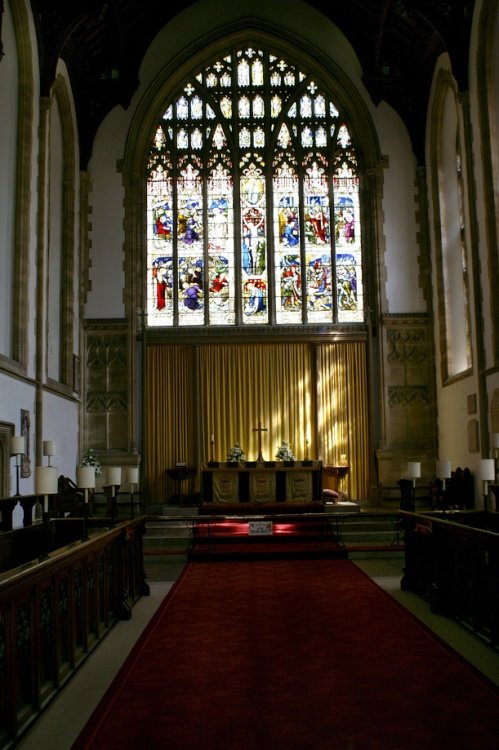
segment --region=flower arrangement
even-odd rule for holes
[[[277,459],[285,461],[291,461],[295,459],[293,452],[292,452],[290,444],[286,441],[282,441],[281,445],[279,447],[275,456]]]
[[[95,469],[95,473],[96,477],[100,477],[102,474],[102,468],[93,449],[91,447],[85,451],[80,466],[93,466]]]
[[[245,460],[245,454],[243,450],[237,441],[235,444],[229,451],[227,459],[228,462],[236,462]]]

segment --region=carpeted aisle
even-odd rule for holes
[[[73,748],[77,750],[139,749],[188,750],[199,747],[208,750],[290,750],[294,749],[383,750],[439,749],[496,750],[499,746],[499,694],[348,560],[292,560],[190,563],[141,638]]]

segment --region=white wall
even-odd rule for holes
[[[416,178],[415,169],[416,163],[407,129],[395,111],[383,101],[377,109],[374,116],[382,153],[388,156],[389,166],[384,171],[383,199],[384,223],[383,227],[386,251],[381,261],[386,269],[386,283],[385,290],[387,309],[383,311],[394,314],[426,312],[426,306],[419,280],[419,250],[417,242],[416,206],[415,202]]]
[[[470,226],[471,218],[465,210],[466,237],[468,260],[470,298],[472,369],[466,374],[467,363],[465,353],[464,289],[462,281],[462,266],[459,262],[460,250],[459,228],[459,199],[457,190],[455,160],[456,131],[459,127],[463,160],[466,159],[461,118],[455,113],[456,105],[450,89],[446,96],[440,117],[430,117],[437,94],[437,84],[439,73],[452,74],[451,63],[447,55],[442,55],[435,70],[430,102],[427,129],[427,166],[430,197],[430,220],[433,225],[432,173],[441,169],[439,175],[440,203],[443,213],[441,219],[447,245],[443,247],[444,259],[448,269],[446,284],[449,348],[451,358],[449,375],[465,372],[464,376],[443,383],[440,365],[440,328],[438,322],[439,302],[436,283],[437,266],[434,229],[431,233],[432,249],[433,304],[435,315],[435,335],[436,389],[439,431],[438,437],[440,458],[451,460],[453,469],[467,467],[472,471],[475,481],[475,507],[483,507],[482,487],[478,479],[479,468],[484,448],[480,443],[480,430],[478,436],[478,450],[470,451],[468,431],[474,422],[480,421],[479,380],[475,316],[473,306],[473,277],[472,254],[478,252],[480,248],[470,247]],[[436,143],[442,144],[437,161],[433,162],[429,147],[432,132]],[[471,413],[469,397],[476,397],[477,410]],[[464,204],[467,209],[468,196],[464,195]],[[454,254],[446,260],[445,252]],[[469,171],[474,166],[465,163]],[[476,153],[475,164],[479,157]]]
[[[34,493],[34,469],[36,461],[35,439],[36,429],[35,404],[36,395],[35,388],[31,384],[12,378],[0,373],[0,413],[2,422],[11,423],[14,428],[14,435],[21,435],[21,409],[29,411],[30,418],[29,454],[31,473],[30,477],[20,479],[20,494],[25,495]],[[14,459],[12,457],[10,476],[11,495],[16,494],[16,475]]]
[[[78,446],[78,434],[76,428],[78,421],[78,404],[49,392],[45,392],[43,398],[43,407],[44,415],[42,440],[54,440],[56,444],[56,455],[51,464],[58,467],[58,475],[62,474],[69,477],[74,481],[76,476],[76,467],[79,463]],[[42,463],[46,464],[48,459],[44,458]]]

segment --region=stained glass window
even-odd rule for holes
[[[147,161],[147,321],[149,326],[218,326],[266,324],[274,325],[363,321],[362,247],[357,156],[346,116],[312,77],[291,62],[267,50],[248,46],[221,57],[193,76],[170,100],[158,120]]]

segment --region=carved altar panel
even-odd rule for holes
[[[249,498],[250,502],[257,503],[274,502],[276,497],[276,473],[267,471],[265,472],[253,472],[250,474],[249,489]]]
[[[213,472],[213,482],[212,487],[213,497],[213,501],[217,503],[234,503],[239,501],[239,484],[237,471],[231,470],[232,471],[218,472]]]
[[[306,502],[313,498],[312,475],[311,471],[295,471],[293,472],[288,472],[286,476],[286,498],[288,502],[292,502],[301,503]]]
[[[201,471],[204,503],[262,505],[268,503],[306,503],[322,500],[322,465],[320,461],[314,461],[305,467],[297,466],[285,466],[279,461],[276,466],[250,466],[242,465],[231,468],[220,466],[214,467],[204,463]]]

